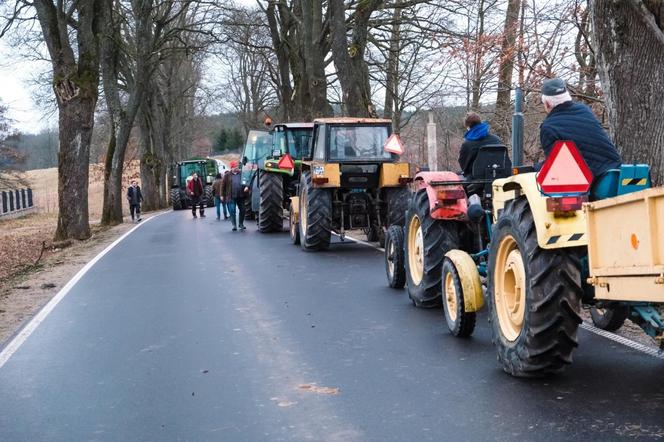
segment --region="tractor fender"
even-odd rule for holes
[[[547,196],[541,194],[536,181],[536,173],[524,173],[501,179],[495,180],[492,185],[493,191],[493,199],[494,221],[498,219],[505,205],[509,201],[522,196],[526,197],[535,223],[539,248],[554,249],[572,247],[587,246],[588,242],[586,222],[586,217],[583,210],[572,211],[564,217],[556,216],[545,208]]]
[[[290,198],[290,212],[293,212],[294,219],[299,219],[299,196],[293,196],[291,197]]]
[[[463,293],[465,312],[476,312],[482,309],[484,305],[484,301],[481,281],[477,265],[469,254],[461,250],[453,249],[446,253],[445,257],[451,260],[457,270],[461,284]]]
[[[417,173],[413,181],[416,190],[426,189],[432,218],[443,220],[454,220],[465,221],[468,219],[467,214],[468,205],[467,198],[458,199],[454,205],[440,205],[438,199],[438,191],[447,189],[452,190],[464,190],[461,182],[461,178],[456,173],[448,171],[426,171]],[[437,186],[431,183],[440,182],[455,182],[458,181],[460,185],[441,185]]]

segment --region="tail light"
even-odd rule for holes
[[[400,176],[398,180],[399,184],[400,184],[404,185],[412,182],[413,180],[413,178],[406,176]]]
[[[313,183],[318,185],[325,184],[329,182],[329,179],[325,177],[313,177],[312,180]]]
[[[560,213],[563,212],[571,212],[581,210],[584,203],[588,201],[587,195],[577,195],[575,196],[553,197],[548,197],[546,201],[547,211],[550,212]]]
[[[437,200],[441,201],[444,204],[451,205],[456,203],[460,199],[465,199],[466,195],[464,189],[446,189],[442,190],[437,190]]]

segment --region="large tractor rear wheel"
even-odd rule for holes
[[[506,372],[519,377],[536,377],[559,372],[572,362],[572,354],[577,345],[577,332],[581,319],[578,314],[582,292],[581,281],[581,262],[572,249],[541,249],[538,244],[536,228],[527,200],[522,197],[508,203],[494,226],[489,252],[488,275],[488,294],[494,344],[497,348],[498,358]]]
[[[173,210],[180,210],[184,209],[182,197],[181,193],[179,188],[173,188],[170,193],[172,208],[173,206]]]
[[[214,207],[214,202],[213,189],[212,185],[206,185],[204,189],[204,193],[206,200],[206,204],[208,208],[210,207]]]
[[[385,261],[388,284],[391,288],[401,289],[405,286],[406,280],[404,257],[404,238],[403,227],[396,225],[392,225],[387,231],[385,245]]]
[[[259,189],[260,193],[259,214],[258,228],[260,232],[266,233],[283,231],[283,186],[282,175],[275,173],[271,173],[263,171],[259,171]]]
[[[387,194],[387,227],[394,225],[403,226],[405,225],[406,212],[408,208],[408,204],[410,199],[410,191],[406,188],[395,188],[393,189],[388,189]]]
[[[300,208],[299,218],[300,244],[303,249],[309,251],[323,250],[329,248],[331,237],[331,228],[332,206],[331,194],[327,189],[319,188],[315,188],[312,183],[310,172],[303,172],[301,179]]]
[[[431,217],[429,202],[426,190],[420,189],[411,200],[406,218],[405,251],[406,272],[409,296],[415,306],[428,307],[435,307],[440,305],[441,299],[441,270],[443,258],[448,251],[458,247],[459,238],[457,222],[436,220]]]

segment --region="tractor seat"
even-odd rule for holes
[[[617,196],[620,172],[620,169],[609,169],[594,180],[591,185],[589,198],[591,202],[612,197]]]
[[[472,167],[471,180],[488,180],[492,181],[499,178],[505,178],[511,175],[512,164],[508,154],[508,150],[506,146],[501,144],[493,144],[480,147]],[[491,194],[491,183],[477,183],[468,185],[468,194],[477,194],[483,197],[487,196]]]

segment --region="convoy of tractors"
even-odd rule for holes
[[[468,338],[476,327],[476,314],[486,305],[494,344],[502,369],[515,376],[534,377],[559,372],[570,364],[576,347],[581,308],[589,308],[594,326],[615,332],[628,318],[664,345],[664,323],[659,311],[664,302],[664,187],[651,188],[648,165],[626,164],[599,177],[593,177],[572,141],[559,141],[539,172],[521,164],[523,119],[515,118],[512,158],[503,144],[481,147],[470,177],[447,171],[421,171],[413,175],[411,165],[399,161],[398,150],[386,148],[394,142],[390,120],[347,118],[319,118],[312,122],[277,124],[265,131],[250,131],[242,157],[244,183],[251,189],[250,204],[261,232],[279,232],[287,218],[292,242],[308,252],[328,249],[333,233],[344,240],[347,230],[363,230],[369,240],[383,245],[388,286],[406,291],[414,306],[441,307],[451,335]]]

